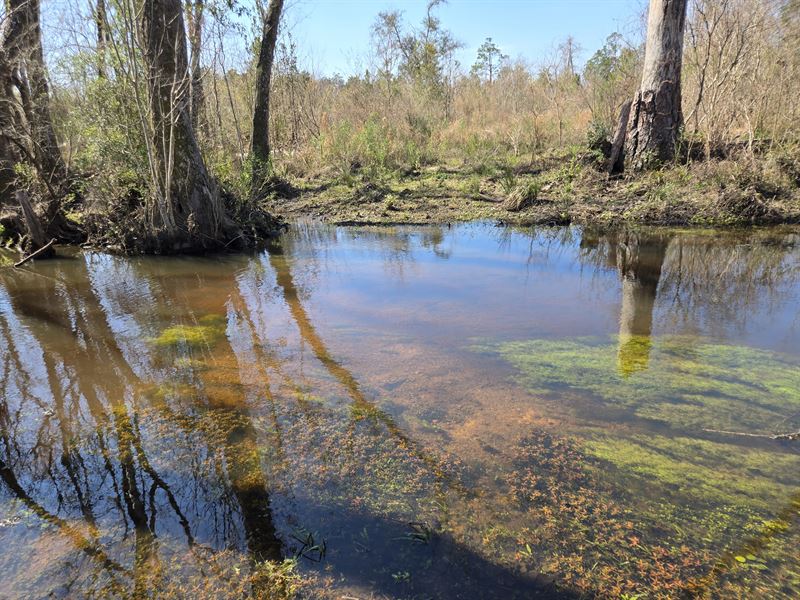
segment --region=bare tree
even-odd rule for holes
[[[270,88],[275,48],[280,18],[283,6],[283,0],[270,0],[266,12],[262,11],[262,26],[261,45],[256,68],[256,87],[252,139],[252,193],[255,198],[261,195],[267,186],[270,175],[269,111]]]
[[[671,160],[674,156],[679,133],[683,122],[681,107],[681,76],[684,33],[688,0],[650,0],[644,64],[641,86],[632,103],[626,140],[625,163],[636,171],[656,162]]]

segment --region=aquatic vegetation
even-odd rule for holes
[[[498,354],[518,369],[517,380],[534,393],[545,394],[570,390],[583,394],[574,406],[578,412],[591,410],[594,417],[601,416],[600,407],[626,409],[631,416],[683,430],[697,432],[710,428],[771,434],[776,426],[791,427],[788,417],[800,410],[800,365],[787,357],[768,351],[745,347],[706,343],[694,338],[672,337],[655,339],[651,344],[638,341],[634,360],[641,363],[641,349],[649,351],[646,369],[636,368],[624,361],[620,364],[620,352],[625,356],[631,354],[629,346],[618,347],[614,338],[579,338],[555,340],[544,339],[477,345],[474,349]]]
[[[724,430],[748,432],[772,432],[778,427],[790,428],[800,409],[800,368],[790,360],[774,353],[744,347],[704,344],[682,338],[661,339],[652,344],[650,364],[646,371],[619,370],[616,345],[597,338],[564,340],[535,340],[497,345],[495,350],[518,368],[518,380],[533,392],[545,396],[557,391],[559,400],[588,422],[579,429],[590,453],[612,464],[623,473],[663,486],[661,493],[679,493],[710,505],[723,504],[765,510],[791,495],[795,474],[800,471],[800,455],[775,448],[750,447],[734,436],[719,436],[708,430]],[[602,427],[603,418],[617,422],[612,433]]]
[[[625,594],[646,593],[655,598],[675,597],[688,592],[691,580],[705,572],[708,557],[704,552],[693,550],[683,545],[671,545],[651,533],[652,525],[631,507],[625,490],[604,476],[601,462],[584,451],[578,440],[535,429],[513,448],[514,463],[507,480],[512,498],[522,512],[520,522],[524,523],[517,535],[517,561],[530,570],[554,574],[562,585],[597,597],[619,597]]]
[[[711,590],[725,590],[721,597],[749,597],[742,590],[758,590],[760,597],[793,597],[780,590],[796,589],[797,561],[787,543],[772,536],[759,552],[741,550],[748,539],[758,539],[765,524],[778,510],[791,511],[800,457],[792,448],[775,443],[753,444],[749,438],[720,434],[712,430],[763,432],[795,428],[800,408],[800,370],[793,360],[776,353],[744,347],[704,343],[695,339],[674,337],[642,341],[626,339],[620,348],[614,339],[589,338],[527,341],[477,345],[475,350],[497,353],[517,368],[515,378],[532,393],[551,401],[554,411],[568,410],[577,418],[568,438],[538,431],[525,439],[515,454],[516,466],[507,480],[513,497],[526,511],[516,558],[555,574],[578,589],[601,591],[601,595],[648,593],[650,597],[674,597],[679,592],[712,597]],[[799,535],[800,513],[782,519],[789,539]],[[717,574],[712,568],[720,552],[730,552],[729,567]],[[597,548],[596,565],[590,569],[584,562]],[[620,361],[621,354],[634,355],[633,362]]]
[[[695,502],[701,501],[755,508],[766,510],[784,501],[795,489],[788,477],[800,470],[800,455],[776,452],[701,439],[655,435],[635,435],[623,437],[599,434],[586,440],[586,446],[593,455],[612,463],[617,467],[651,481],[656,481],[679,493],[695,497]]]
[[[303,579],[297,572],[297,561],[293,559],[287,559],[280,563],[269,561],[263,561],[257,564],[253,570],[251,577],[251,592],[255,598],[262,600],[288,600],[296,597],[303,587]]]
[[[226,321],[223,315],[210,314],[200,318],[197,324],[191,325],[182,324],[169,327],[163,330],[152,342],[156,346],[164,348],[184,348],[195,349],[213,345],[224,336]]]

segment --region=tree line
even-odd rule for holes
[[[144,145],[148,179],[143,190],[134,190],[129,207],[136,215],[108,214],[128,232],[115,231],[128,239],[126,245],[139,250],[161,252],[190,251],[240,247],[275,230],[274,220],[259,208],[257,199],[269,180],[269,153],[268,128],[270,77],[282,0],[272,0],[263,11],[252,133],[252,198],[233,208],[207,167],[196,131],[203,101],[198,52],[202,37],[203,1],[198,0],[187,7],[179,0],[152,0],[111,4],[98,0],[96,11],[97,44],[95,61],[97,81],[112,80],[132,95]],[[49,238],[72,242],[81,241],[84,232],[66,218],[67,207],[81,201],[81,175],[67,168],[56,135],[42,41],[40,0],[7,0],[0,45],[0,74],[3,84],[0,93],[0,191],[3,207],[19,204],[19,214],[6,214],[3,226],[24,235],[29,250],[44,248]],[[39,212],[33,205],[34,193],[42,199]],[[240,213],[242,206],[249,209],[244,219]],[[194,50],[190,62],[189,47]]]
[[[741,150],[753,156],[766,150],[797,148],[800,105],[800,4],[795,0],[651,0],[642,41],[616,33],[579,68],[581,50],[571,37],[535,67],[504,55],[501,41],[488,37],[470,70],[458,63],[459,40],[437,16],[442,0],[431,0],[420,24],[408,23],[402,11],[379,12],[371,30],[371,47],[364,73],[346,78],[316,76],[300,67],[302,47],[288,28],[278,35],[284,2],[224,3],[194,0],[95,0],[89,16],[76,9],[70,32],[46,58],[42,37],[40,0],[5,0],[0,55],[0,222],[6,237],[21,239],[31,251],[54,239],[69,242],[91,241],[131,251],[168,252],[244,247],[278,230],[278,223],[264,210],[264,198],[289,191],[292,179],[349,179],[390,172],[411,172],[426,165],[449,163],[477,167],[578,144],[602,151],[608,172],[636,172],[690,157],[712,160]]]

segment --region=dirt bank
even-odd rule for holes
[[[518,225],[550,223],[557,224],[571,223],[604,226],[632,224],[699,226],[727,226],[760,225],[800,222],[800,163],[795,160],[772,158],[707,161],[675,166],[640,175],[616,178],[607,177],[596,155],[587,149],[540,156],[511,166],[433,166],[402,174],[326,176],[294,181],[294,193],[271,199],[268,211],[287,219],[313,217],[337,224],[415,224],[486,220]]]

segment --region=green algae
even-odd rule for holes
[[[766,511],[790,496],[795,489],[789,480],[782,479],[800,471],[800,456],[738,446],[706,440],[683,437],[670,438],[658,435],[635,435],[628,438],[601,436],[587,439],[584,446],[590,453],[644,479],[671,486],[677,493],[695,496],[697,500],[759,508]]]
[[[156,337],[151,340],[155,346],[163,348],[185,348],[194,349],[211,346],[225,336],[226,319],[223,315],[209,314],[200,318],[196,324],[192,325],[181,324],[172,326],[165,329]]]
[[[475,346],[476,350],[498,354],[516,368],[515,379],[539,398],[553,400],[552,407],[571,410],[579,419],[573,431],[588,459],[601,461],[594,468],[605,471],[616,480],[616,487],[635,497],[635,513],[643,522],[656,523],[672,531],[673,538],[694,547],[722,547],[735,541],[733,532],[750,533],[797,492],[800,455],[776,442],[727,434],[720,431],[769,434],[797,428],[800,411],[800,368],[791,358],[772,352],[740,346],[706,343],[694,337],[654,338],[646,348],[649,358],[643,366],[640,354],[635,368],[620,367],[620,348],[615,338],[577,338],[557,340],[532,340]]]
[[[613,338],[576,338],[561,340],[529,340],[475,346],[477,350],[498,354],[517,368],[517,381],[536,394],[568,391],[584,392],[588,409],[592,404],[626,410],[633,417],[655,421],[683,430],[723,429],[755,433],[774,433],[777,426],[788,427],[787,417],[800,411],[800,364],[774,352],[739,346],[705,343],[693,338],[657,338],[649,345],[636,344],[639,349],[646,348],[650,355],[646,368],[641,368],[641,352],[635,353],[638,369],[619,365],[621,350]],[[626,339],[621,351],[628,352]]]

